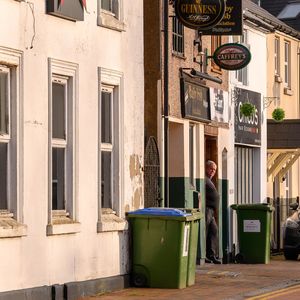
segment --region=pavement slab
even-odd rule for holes
[[[113,299],[152,300],[164,299],[185,300],[195,299],[224,300],[231,300],[250,299],[256,296],[287,288],[298,285],[300,285],[300,261],[287,261],[281,256],[274,256],[271,260],[270,264],[224,264],[220,265],[208,264],[201,266],[197,266],[195,285],[182,289],[167,289],[145,288],[135,288],[133,287],[114,292],[86,297],[83,297],[79,300],[109,300]],[[300,299],[300,296],[294,299]]]

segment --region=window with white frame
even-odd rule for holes
[[[66,166],[67,161],[70,160],[68,150],[73,147],[68,144],[69,140],[67,136],[67,129],[69,124],[67,124],[67,109],[69,104],[67,91],[68,81],[68,77],[58,76],[54,75],[52,81],[52,210],[54,211],[61,210],[66,211],[66,203],[68,188],[66,185],[66,176],[70,176],[72,174],[67,173]]]
[[[49,142],[49,207],[51,208],[49,214],[49,225],[47,231],[48,234],[56,234],[56,229],[52,226],[67,223],[75,223],[76,218],[75,213],[75,184],[76,166],[75,162],[76,148],[75,140],[76,132],[76,105],[77,97],[76,86],[77,70],[78,66],[72,63],[64,62],[53,59],[49,59],[50,63],[49,80],[50,95],[49,100],[49,125],[50,129]],[[73,232],[72,227],[69,232]]]
[[[291,84],[291,67],[290,62],[291,64],[290,57],[290,42],[286,41],[284,43],[284,82],[285,86],[290,88]]]
[[[113,124],[114,116],[114,106],[113,87],[108,87],[102,86],[101,93],[101,150],[100,148],[101,154],[101,204],[102,208],[108,208],[113,209],[113,187],[114,165],[113,161],[115,156],[118,156],[115,152],[113,140],[114,140],[114,128]]]
[[[11,136],[11,132],[10,125],[11,121],[10,98],[10,73],[9,68],[4,66],[0,66],[0,210],[7,210],[9,206],[8,203],[8,199],[9,195],[8,190],[8,184],[10,175],[9,167],[10,163],[9,158],[12,155],[9,155],[9,147],[12,141]]]
[[[239,70],[235,71],[235,77],[237,81],[244,85],[248,85],[248,68],[247,66]],[[233,40],[234,42],[238,42],[244,45],[249,48],[250,48],[250,45],[248,43],[248,32],[247,30],[243,30],[243,35],[239,37],[240,36],[233,36]]]
[[[120,230],[124,230],[127,223],[122,218],[123,180],[124,180],[123,171],[123,136],[122,132],[124,128],[123,119],[123,107],[122,90],[123,74],[117,71],[103,68],[99,68],[99,145],[98,166],[99,170],[98,201],[98,221],[97,228],[98,232]]]
[[[118,7],[118,0],[101,0],[101,9],[111,13],[113,15],[114,15],[117,19],[119,14]]]
[[[123,0],[98,0],[98,25],[119,31],[124,31],[125,29],[123,21],[123,13],[122,8]]]
[[[181,22],[180,23],[177,17],[173,17],[172,20],[172,49],[174,54],[182,56],[184,55],[184,27]]]
[[[26,225],[22,224],[22,199],[23,195],[22,184],[20,174],[22,174],[22,161],[23,157],[22,144],[23,142],[20,125],[22,122],[22,106],[20,102],[21,93],[20,86],[20,78],[22,56],[21,52],[14,50],[0,47],[0,138],[0,238],[11,237],[17,237],[26,235]]]
[[[275,75],[280,75],[280,39],[277,37],[275,37],[274,44],[274,57],[275,71]]]
[[[234,166],[235,170],[235,204],[246,204],[253,203],[253,194],[254,184],[253,186],[254,178],[253,174],[254,172],[254,159],[253,148],[247,147],[235,146],[235,162]]]

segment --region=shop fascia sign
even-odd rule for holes
[[[214,61],[220,68],[228,70],[238,70],[243,68],[248,65],[251,59],[251,54],[248,48],[245,46],[241,44],[233,43],[228,43],[223,45],[222,45],[216,49],[213,55],[213,56],[208,57],[213,59]]]
[[[225,12],[226,4],[226,0],[175,0],[175,12],[177,17],[183,25],[192,29],[200,30],[206,30],[211,28],[220,22],[223,18]]]

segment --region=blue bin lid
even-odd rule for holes
[[[189,216],[193,215],[191,213],[187,213],[186,211],[174,208],[157,208],[153,207],[155,208],[149,208],[139,209],[135,211],[129,212],[128,213],[128,214],[137,215],[147,215],[164,216],[183,217]]]

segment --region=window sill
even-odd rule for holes
[[[121,21],[112,15],[103,11],[98,16],[97,25],[103,27],[118,31],[125,31],[125,24]]]
[[[12,218],[12,214],[6,213],[8,214],[2,214],[1,212],[0,217],[0,238],[9,238],[26,236],[27,234],[27,225],[19,223],[14,219]]]
[[[282,83],[282,79],[280,75],[279,74],[275,74],[274,80],[276,81],[274,82],[281,83]]]
[[[172,55],[172,56],[178,58],[179,59],[186,60],[187,59],[185,55],[182,53],[183,54],[175,52],[173,50]]]
[[[97,222],[97,232],[102,232],[119,231],[123,231],[128,230],[128,222],[125,220],[117,216],[113,210],[107,209],[108,210],[104,210],[101,216],[101,220]]]
[[[67,217],[60,217],[58,218],[53,218],[52,224],[48,224],[47,227],[46,232],[48,236],[51,235],[56,235],[69,234],[76,233],[80,232],[80,223],[73,220]]]
[[[286,95],[293,96],[293,92],[289,87],[285,87],[287,88],[284,88],[284,94]]]

